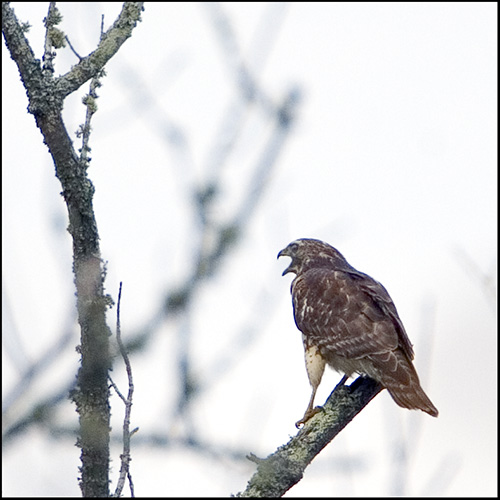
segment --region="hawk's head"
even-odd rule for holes
[[[278,257],[287,256],[292,258],[290,265],[284,271],[282,275],[292,272],[298,274],[314,268],[327,267],[331,269],[345,269],[350,266],[342,255],[333,247],[328,244],[316,239],[302,239],[298,239],[292,242],[285,248],[279,252]]]

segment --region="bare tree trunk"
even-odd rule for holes
[[[106,323],[106,308],[113,301],[104,295],[104,271],[101,259],[97,226],[93,206],[94,188],[87,175],[87,151],[83,147],[81,157],[76,154],[62,118],[62,111],[64,99],[91,78],[95,78],[102,74],[103,67],[130,35],[140,17],[142,3],[125,3],[121,13],[111,28],[101,36],[99,47],[88,56],[84,58],[65,75],[54,78],[53,60],[55,56],[53,49],[64,45],[64,34],[55,27],[62,19],[54,3],[50,4],[45,23],[47,29],[43,65],[35,56],[24,34],[27,26],[21,26],[8,3],[2,3],[2,29],[8,49],[18,68],[29,99],[28,110],[34,117],[55,164],[56,175],[61,183],[69,218],[69,230],[73,243],[73,269],[76,287],[78,318],[81,329],[81,345],[77,348],[81,355],[81,366],[78,373],[77,386],[72,392],[72,398],[76,404],[80,422],[80,436],[77,443],[81,448],[80,486],[84,497],[109,497],[109,451],[110,415],[108,374],[111,364],[109,345],[110,331]],[[89,123],[82,133],[90,134]]]

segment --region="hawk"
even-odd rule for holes
[[[399,406],[410,409],[419,409],[435,417],[439,416],[438,411],[421,387],[417,373],[412,361],[414,357],[413,348],[392,300],[385,288],[371,277],[353,268],[337,250],[328,244],[316,239],[297,239],[279,252],[278,257],[287,256],[293,260],[283,273],[297,273],[291,284],[291,290],[295,323],[302,333],[307,373],[312,389],[312,394],[303,418],[296,423],[297,428],[317,412],[313,407],[315,395],[322,378],[326,364],[344,374],[341,385],[354,373],[366,375],[374,379],[387,389],[394,400]]]

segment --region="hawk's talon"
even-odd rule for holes
[[[304,415],[300,420],[295,423],[296,428],[300,428],[301,425],[303,425],[311,418],[316,414],[322,411],[324,407],[318,406],[312,409],[308,409]]]

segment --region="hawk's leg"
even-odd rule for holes
[[[295,423],[295,426],[298,428],[302,425],[306,423],[308,420],[322,409],[321,407],[317,407],[313,408],[314,400],[317,389],[319,385],[319,384],[314,387],[313,385],[313,389],[312,393],[308,406],[304,415],[300,420]]]
[[[315,395],[322,378],[326,364],[324,359],[321,355],[319,350],[315,345],[305,349],[305,359],[307,372],[310,383],[312,387],[312,392],[310,400],[304,416],[295,424],[297,428],[308,420],[321,409],[321,407],[313,408]]]

